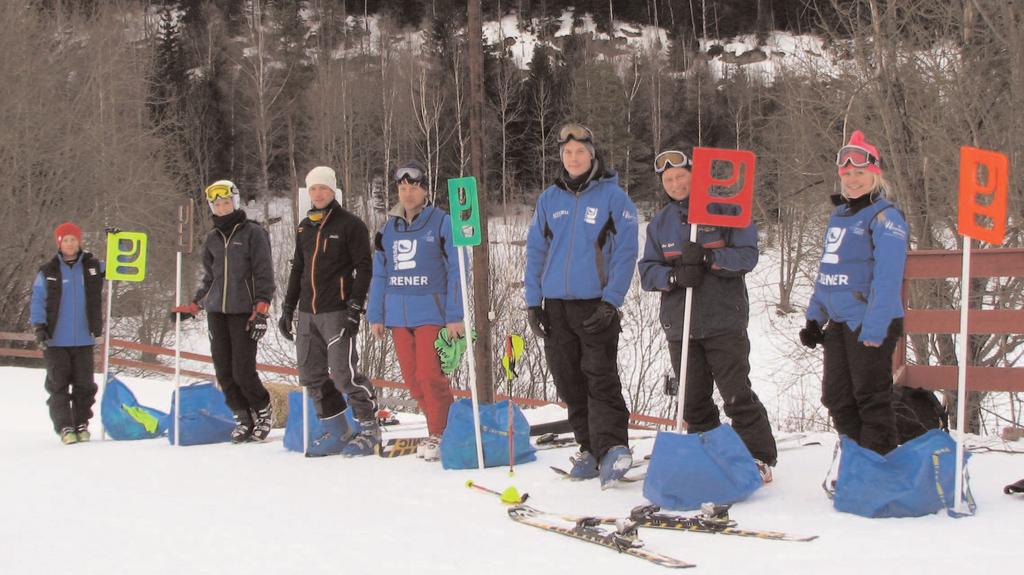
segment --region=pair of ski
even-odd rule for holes
[[[527,505],[519,505],[509,509],[508,515],[517,522],[603,546],[668,568],[688,568],[696,565],[644,548],[637,532],[640,527],[729,535],[783,541],[806,542],[814,540],[818,536],[799,536],[775,531],[753,530],[737,528],[737,523],[729,518],[727,505],[714,505],[709,503],[702,506],[700,513],[691,516],[662,512],[658,506],[646,505],[634,508],[628,518],[566,515],[547,512]],[[575,524],[571,526],[556,522],[558,520]],[[602,528],[606,525],[614,525],[614,529]]]

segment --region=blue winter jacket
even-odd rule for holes
[[[544,298],[575,300],[599,298],[620,308],[630,285],[638,253],[638,228],[636,207],[619,185],[617,173],[612,172],[589,182],[578,195],[555,184],[546,189],[538,199],[535,214],[529,226],[526,249],[525,296],[528,307],[540,306]]]
[[[907,250],[908,228],[902,213],[888,200],[878,199],[839,205],[831,214],[824,240],[824,248],[814,289],[805,317],[823,324],[828,320],[846,323],[852,331],[861,328],[858,340],[862,342],[883,342],[891,321],[904,315],[901,297],[901,289]]]
[[[461,322],[463,318],[457,248],[453,242],[449,215],[439,208],[427,206],[408,223],[403,216],[404,212],[400,205],[393,211],[381,230],[376,234],[367,318],[370,323],[383,324],[388,327],[413,327]]]
[[[72,265],[68,265],[58,254],[62,285],[57,324],[52,329],[52,337],[47,341],[47,345],[53,347],[66,347],[89,346],[95,344],[95,338],[90,332],[87,314],[83,262],[81,255]],[[33,325],[46,324],[47,291],[46,280],[42,273],[38,273],[33,284],[30,308],[30,320]],[[105,265],[101,260],[100,265],[101,273],[105,273]]]
[[[711,265],[700,285],[694,289],[690,333],[690,338],[697,339],[744,331],[748,327],[749,305],[744,275],[755,268],[758,261],[758,233],[755,223],[743,228],[733,228],[698,225],[697,243],[711,250]],[[669,276],[680,253],[682,244],[690,239],[690,226],[687,222],[689,203],[688,199],[681,201],[674,201],[662,208],[648,224],[643,258],[638,263],[642,289],[649,291],[661,291],[660,321],[669,341],[682,340],[682,327],[685,304],[685,289],[670,289]],[[712,211],[717,213],[732,212],[712,203]]]

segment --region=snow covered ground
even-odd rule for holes
[[[465,488],[467,479],[500,490],[512,485],[530,494],[530,503],[542,509],[578,514],[623,514],[644,501],[640,482],[602,492],[596,481],[573,483],[555,477],[547,465],[565,465],[571,448],[538,452],[538,462],[518,466],[512,478],[504,468],[481,471],[447,471],[414,458],[308,459],[283,449],[280,429],[267,444],[172,447],[163,439],[134,442],[99,441],[63,447],[49,428],[41,370],[0,367],[0,397],[5,415],[0,421],[0,494],[0,572],[6,574],[193,573],[530,573],[659,573],[663,567],[511,522],[498,498]],[[956,520],[943,515],[912,519],[871,520],[835,512],[819,487],[830,462],[834,437],[822,433],[802,439],[820,444],[801,446],[801,441],[783,441],[774,482],[732,509],[741,526],[820,535],[811,543],[778,542],[713,535],[641,530],[648,548],[698,564],[694,573],[831,573],[858,573],[1017,572],[1021,568],[1024,498],[1002,495],[1001,487],[1024,476],[1024,455],[979,452],[971,461],[972,486],[979,505],[977,516]],[[142,403],[167,409],[172,385],[162,380],[128,380]],[[653,438],[634,440],[638,456],[651,451]],[[399,419],[413,428],[420,422],[417,416],[402,414]],[[535,419],[547,420],[556,415],[547,407]],[[389,435],[423,433],[409,428]]]

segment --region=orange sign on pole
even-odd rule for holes
[[[752,218],[752,207],[756,157],[753,152],[748,151],[698,147],[694,149],[689,214],[688,219],[690,223],[736,228],[742,228],[748,226]],[[731,169],[731,175],[720,180],[712,174],[715,162],[728,164]],[[711,204],[721,204],[739,209],[726,209],[726,213],[712,213],[708,210]],[[724,188],[736,191],[726,196],[711,195],[711,188]]]
[[[1009,163],[1006,155],[996,152],[971,147],[961,146],[960,164],[958,233],[979,240],[996,245],[1002,244],[1005,235],[1008,195]],[[984,168],[985,178],[980,177],[980,170]]]

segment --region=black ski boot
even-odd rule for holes
[[[251,414],[248,410],[234,412],[234,419],[236,424],[231,433],[231,442],[235,444],[245,443],[251,441],[253,432],[253,420]]]
[[[253,441],[261,442],[266,440],[273,426],[273,415],[272,406],[269,402],[264,408],[253,411],[253,423],[251,436]]]

